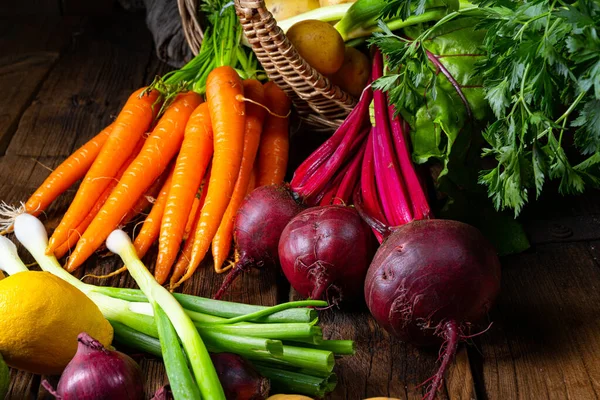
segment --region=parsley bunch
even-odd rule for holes
[[[487,99],[497,119],[483,133],[489,147],[484,150],[484,155],[495,157],[498,166],[481,172],[480,183],[487,185],[488,193],[497,209],[512,208],[517,215],[529,198],[529,191],[534,189],[538,197],[547,179],[558,179],[560,193],[582,193],[587,186],[600,187],[600,47],[600,4],[593,0],[580,0],[572,4],[556,1],[536,0],[527,3],[519,2],[495,1],[480,5],[485,14],[479,26],[488,31],[483,45],[488,54],[476,71],[483,76]],[[565,149],[568,137],[573,133],[576,152],[569,157]]]

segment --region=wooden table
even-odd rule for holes
[[[529,209],[525,222],[532,241],[532,248],[524,253],[503,259],[502,293],[490,316],[494,324],[488,332],[463,345],[447,376],[442,398],[459,399],[596,399],[600,392],[600,195],[595,192],[581,197],[547,197]],[[24,200],[63,159],[111,121],[130,93],[169,69],[155,58],[150,34],[145,28],[143,15],[116,12],[111,17],[93,18],[42,17],[38,18],[6,18],[0,21],[0,178],[0,199],[13,203]],[[390,396],[406,399],[421,399],[424,389],[416,387],[431,375],[436,367],[437,351],[420,350],[395,340],[379,328],[364,308],[357,310],[330,310],[320,315],[326,338],[356,340],[358,353],[337,363],[339,384],[330,399],[357,399],[376,396]],[[295,296],[277,270],[259,274],[254,271],[241,278],[233,288],[228,299],[270,306]],[[9,399],[47,398],[48,394],[40,386],[41,377],[13,370]],[[183,288],[184,293],[211,296],[223,277],[214,273],[210,265],[204,265]],[[140,362],[147,377],[145,388],[148,396],[167,381],[162,363],[147,356]],[[71,191],[54,203],[46,215],[47,227],[53,228],[75,192]],[[111,272],[117,264],[115,257],[95,257],[87,263],[86,272]],[[126,273],[105,283],[110,285],[133,286],[133,281]],[[32,260],[21,248],[24,259]]]

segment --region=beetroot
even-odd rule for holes
[[[444,372],[455,353],[458,343],[471,323],[476,322],[487,314],[500,290],[500,262],[493,247],[475,227],[456,221],[435,219],[415,221],[395,229],[378,250],[369,268],[365,282],[365,299],[371,313],[381,326],[404,341],[419,345],[427,345],[446,342],[440,369],[434,377],[427,398],[433,400],[442,381]]]
[[[236,215],[235,220],[233,236],[235,244],[235,265],[224,281],[221,287],[215,295],[214,299],[220,299],[228,288],[241,272],[245,271],[252,267],[259,268],[278,265],[278,244],[281,233],[288,222],[297,214],[304,209],[294,198],[288,186],[282,185],[269,185],[256,188],[245,198]]]
[[[365,275],[374,252],[374,240],[369,227],[360,217],[355,208],[338,205],[329,205],[310,208],[302,212],[292,219],[282,232],[279,244],[279,254],[281,267],[291,286],[303,296],[318,299],[331,296],[333,302],[341,300],[342,295],[351,298],[361,297]]]

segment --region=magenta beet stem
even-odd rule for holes
[[[471,109],[469,103],[466,98],[459,83],[455,79],[452,75],[433,53],[428,50],[426,50],[427,57],[449,81],[455,89],[466,109],[469,120],[473,118]]]
[[[361,202],[364,206],[364,214],[368,215],[381,222],[389,226],[389,225],[383,214],[382,208],[378,194],[375,179],[374,157],[373,150],[373,128],[371,128],[371,132],[368,137],[363,162],[361,167],[360,188],[360,196]],[[378,240],[381,236],[381,234],[375,230]],[[372,227],[373,229],[373,225],[369,224]]]
[[[388,223],[393,226],[399,226],[413,221],[412,207],[393,146],[389,125],[387,101],[384,92],[375,89],[374,94],[375,125],[373,133],[374,141],[375,179],[383,208],[383,212]],[[381,53],[377,50],[373,62],[372,77],[373,81],[381,77],[383,69],[383,61]]]
[[[294,176],[291,186],[294,191],[305,198],[322,191],[338,170],[341,165],[347,160],[355,142],[362,132],[363,127],[368,123],[369,119],[368,109],[372,96],[372,91],[370,88],[363,91],[363,93],[358,104],[342,124],[338,130],[344,131],[343,137],[331,156],[323,163],[319,165],[308,179],[303,179],[301,175]],[[303,169],[304,162],[299,169]],[[333,135],[337,137],[338,131]],[[312,155],[308,160],[313,160]]]
[[[402,126],[403,122],[399,116],[394,117],[394,107],[390,105],[388,109],[388,113],[397,157],[402,175],[406,184],[411,202],[413,217],[418,220],[431,218],[432,214],[422,183],[417,174],[412,161]]]
[[[360,169],[367,145],[367,141],[365,139],[357,155],[355,155],[349,164],[347,169],[341,173],[343,177],[333,200],[333,204],[338,204],[345,205],[350,204],[352,194],[358,182]]]

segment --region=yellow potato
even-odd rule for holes
[[[347,47],[345,51],[345,56],[343,65],[337,72],[329,77],[332,82],[353,96],[359,98],[369,79],[371,66],[368,58],[363,52],[351,47]]]
[[[278,21],[281,21],[320,7],[319,0],[265,0],[265,4],[268,10],[272,13],[274,18]]]
[[[309,397],[307,397],[302,395],[290,394],[292,395],[286,394],[278,394],[271,396],[266,400],[314,400]]]
[[[305,20],[292,25],[287,32],[287,36],[298,52],[309,64],[319,72],[326,75],[334,73],[339,70],[344,61],[345,48],[343,39],[334,27],[327,23],[319,20]]]

